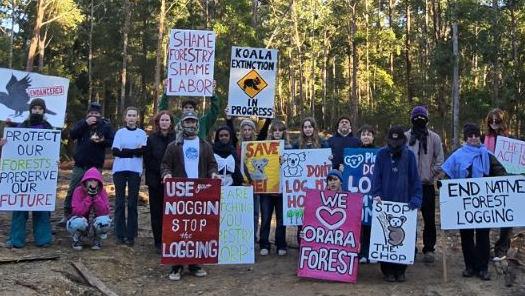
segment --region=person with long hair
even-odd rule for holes
[[[269,240],[272,216],[275,209],[276,220],[275,241],[278,256],[283,256],[287,254],[286,231],[286,226],[283,225],[283,193],[277,194],[260,194],[261,224],[259,237],[260,253],[263,257],[269,254],[271,248]],[[286,125],[282,121],[274,120],[270,128],[268,139],[271,140],[284,140],[285,149],[290,149],[292,147],[289,142]]]
[[[509,131],[507,125],[506,115],[504,111],[498,108],[496,108],[489,111],[485,119],[485,123],[486,133],[481,138],[482,142],[491,153],[495,153],[497,138],[499,136],[509,137]],[[501,228],[499,237],[494,246],[494,261],[498,261],[503,260],[503,258],[506,254],[510,246],[510,239],[512,235],[512,228]]]
[[[163,202],[164,190],[162,182],[160,168],[161,163],[168,144],[176,139],[176,134],[174,130],[174,121],[171,112],[165,110],[159,112],[154,118],[154,132],[148,137],[146,147],[144,154],[145,180],[148,187],[151,225],[154,239],[154,246],[159,253],[161,249],[162,233]]]

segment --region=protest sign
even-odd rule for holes
[[[172,29],[169,36],[168,63],[168,68],[166,88],[166,95],[181,96],[213,96],[215,47],[215,33],[212,31],[188,30]]]
[[[312,278],[355,283],[357,279],[358,267],[362,201],[361,195],[344,192],[335,193],[331,191],[307,190],[307,196],[304,209],[305,213],[302,231],[303,235],[300,246],[298,276]]]
[[[163,220],[161,264],[183,265],[190,264],[217,264],[219,255],[220,193],[220,179],[202,179],[172,178],[165,181],[164,192],[164,211]]]
[[[274,107],[275,85],[277,66],[278,50],[272,49],[239,47],[233,46],[231,54],[230,73],[228,104],[228,115],[235,116],[249,116],[254,115],[265,118],[274,118]]]
[[[369,193],[372,186],[372,176],[376,158],[376,155],[379,149],[377,148],[345,148],[344,153],[343,189],[343,190],[355,193],[363,193],[363,204],[362,225],[371,225],[372,207],[372,197]]]
[[[246,167],[249,173],[255,193],[281,193],[280,162],[280,158],[284,144],[284,141],[269,140],[267,141],[248,141],[242,143],[241,158],[241,167]],[[244,175],[244,170],[242,170]]]
[[[283,210],[283,221],[284,225],[302,225],[303,219],[303,210],[307,189],[314,189],[323,190],[326,186],[326,177],[329,170],[333,167],[329,159],[332,153],[330,148],[324,149],[292,149],[284,150],[282,159],[283,161],[281,170],[282,174]]]
[[[13,128],[5,128],[3,137],[8,141],[3,147],[0,168],[0,211],[54,211],[56,198],[61,131],[57,130],[43,129]]]
[[[416,239],[417,223],[417,210],[410,210],[408,204],[404,203],[385,201],[378,203],[374,200],[373,207],[369,253],[369,259],[384,262],[403,264],[413,264]]]
[[[442,180],[442,185],[440,189],[440,205],[441,229],[469,229],[484,228],[517,227],[525,226],[525,176],[519,175],[514,176],[509,176],[481,178]]]
[[[220,223],[219,246],[220,246],[219,257],[219,264],[250,264],[255,262],[254,245],[254,227],[253,188],[250,186],[222,186],[221,190]]]
[[[517,140],[502,136],[498,136],[496,141],[495,152],[495,156],[506,169],[507,173],[514,174],[520,174],[525,173],[525,142]]]
[[[16,123],[24,122],[29,116],[29,105],[32,100],[36,98],[40,98],[44,100],[46,105],[45,119],[54,127],[62,128],[64,124],[67,101],[67,97],[69,84],[69,80],[65,78],[45,75],[29,72],[20,71],[4,68],[0,68],[0,117],[2,120],[9,119]]]

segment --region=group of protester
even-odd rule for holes
[[[206,139],[219,114],[219,99],[212,97],[212,107],[201,117],[197,116],[197,103],[191,99],[183,101],[181,120],[176,120],[170,111],[161,111],[153,118],[154,131],[149,135],[138,126],[139,110],[129,106],[124,113],[124,126],[114,134],[110,122],[102,117],[101,106],[97,103],[91,103],[86,116],[74,125],[69,134],[70,139],[76,142],[71,180],[64,204],[64,218],[61,222],[72,236],[74,250],[81,250],[92,230],[93,234],[92,249],[99,249],[113,223],[117,243],[133,247],[137,236],[138,223],[137,202],[143,169],[148,188],[153,244],[160,254],[162,238],[162,223],[163,181],[173,177],[196,178],[221,178],[223,186],[249,185],[251,181],[246,169],[240,165],[240,148],[243,141],[284,140],[285,149],[304,149],[331,148],[333,169],[327,174],[327,190],[342,191],[343,149],[353,147],[374,148],[376,132],[371,125],[363,125],[354,137],[351,119],[344,115],[337,120],[335,134],[326,140],[319,137],[319,129],[314,118],[309,117],[302,119],[298,141],[291,142],[284,121],[266,119],[261,129],[257,132],[257,125],[250,119],[241,120],[239,127],[239,138],[232,118],[226,116],[226,125],[216,127],[213,144]],[[429,117],[428,110],[423,106],[415,106],[410,115],[411,127],[407,132],[402,126],[392,126],[387,132],[386,145],[377,152],[371,193],[377,201],[391,201],[407,203],[411,209],[421,209],[423,220],[423,260],[428,263],[434,262],[436,238],[435,211],[435,182],[442,178],[470,178],[506,175],[505,170],[493,155],[497,135],[508,136],[503,110],[494,109],[486,117],[486,132],[482,138],[479,126],[471,123],[464,124],[463,132],[465,144],[458,149],[445,161],[441,138],[428,127]],[[277,223],[275,234],[276,253],[280,256],[287,255],[286,228],[283,224],[282,194],[254,194],[254,240],[259,242],[261,256],[269,255],[271,250],[269,235],[274,210]],[[463,276],[470,277],[476,275],[485,280],[489,280],[488,264],[490,259],[489,229],[460,230],[465,267]],[[52,243],[52,230],[49,212],[33,212],[33,232],[36,246],[45,247]],[[17,248],[24,247],[28,212],[14,211],[12,217],[8,245]],[[114,157],[112,172],[116,198],[112,222],[107,192],[104,188],[102,173],[106,150],[110,146]],[[29,105],[30,116],[17,127],[35,128],[53,128],[45,119],[46,106],[42,99],[33,99]],[[387,282],[405,281],[406,265],[380,262],[381,269]],[[495,259],[504,255],[509,246],[511,229],[501,229],[500,237],[495,247]],[[362,226],[360,263],[368,263],[368,246],[370,238],[370,226]],[[172,266],[168,279],[180,280],[184,266]],[[189,265],[189,271],[196,276],[206,276],[206,271],[197,265]],[[297,238],[300,244],[301,226]],[[0,147],[7,142],[3,138]]]

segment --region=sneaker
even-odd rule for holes
[[[93,244],[91,248],[93,250],[100,250],[101,248],[101,241],[99,240],[94,240]]]
[[[182,269],[180,268],[176,270],[174,270],[173,268],[168,277],[169,279],[170,280],[175,281],[179,281],[181,278]]]
[[[361,264],[365,264],[369,263],[368,259],[366,257],[362,257],[359,259],[359,263]]]
[[[81,251],[83,248],[81,241],[77,240],[78,241],[74,241],[72,245],[72,247],[74,250]]]
[[[385,275],[384,278],[385,281],[388,282],[394,282],[396,281],[396,277],[394,275],[390,274],[389,275]]]
[[[265,256],[269,255],[269,250],[265,248],[264,248],[260,250],[260,254],[261,256]]]
[[[480,279],[484,280],[485,281],[489,281],[491,279],[490,272],[489,274],[488,270],[483,270],[481,271],[480,271],[478,275]]]
[[[107,233],[102,233],[104,234],[100,234],[99,237],[99,238],[103,240],[107,239]]]
[[[425,252],[424,254],[423,261],[426,263],[434,263],[435,259],[435,257],[434,252]]]
[[[281,250],[278,250],[277,254],[279,255],[277,256],[285,256],[287,254],[287,250],[283,249],[279,249]]]
[[[191,272],[194,276],[199,277],[203,277],[207,276],[207,272],[203,269],[200,267],[199,267],[196,269],[191,270]]]

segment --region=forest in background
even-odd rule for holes
[[[453,126],[452,97],[454,65],[459,75],[459,124],[469,121],[481,124],[489,109],[500,107],[509,113],[511,134],[522,139],[525,126],[524,95],[525,69],[525,0],[245,0],[0,0],[0,67],[4,67],[70,78],[67,119],[68,124],[82,118],[90,101],[99,101],[103,106],[105,116],[119,126],[124,106],[135,105],[141,108],[144,124],[155,114],[166,71],[166,50],[170,28],[213,30],[217,35],[215,68],[216,92],[225,108],[227,101],[231,45],[279,49],[279,60],[275,104],[277,117],[286,121],[290,127],[297,128],[302,118],[314,115],[322,129],[332,130],[336,118],[343,114],[352,116],[354,128],[366,122],[376,127],[381,134],[392,124],[402,124],[409,128],[409,112],[414,105],[423,104],[429,107],[431,125],[443,138],[449,148],[452,144]],[[458,56],[453,55],[452,29],[455,24],[458,29]],[[172,98],[171,109],[177,113],[179,98]],[[205,100],[201,106],[205,109],[209,101]]]

